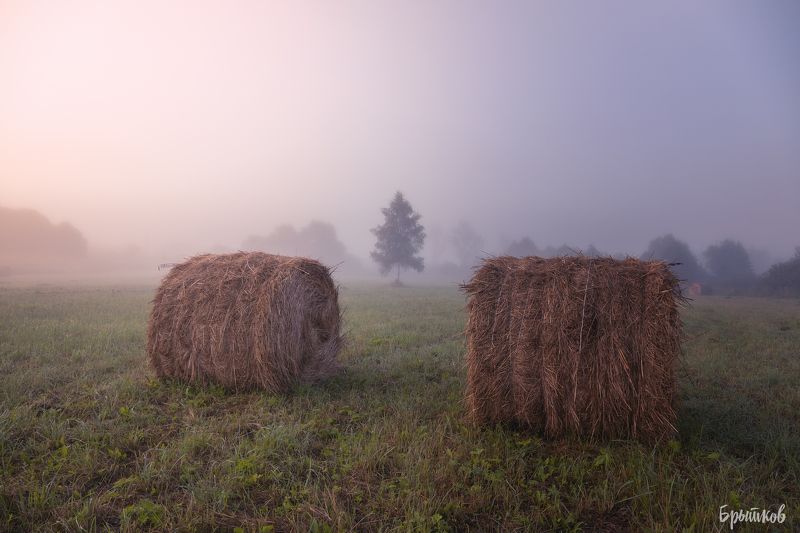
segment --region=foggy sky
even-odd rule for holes
[[[172,246],[240,246],[248,235],[268,233],[283,222],[302,226],[315,219],[333,223],[350,251],[365,257],[374,240],[368,229],[380,223],[380,210],[399,188],[431,227],[449,228],[466,219],[483,235],[491,252],[505,241],[528,235],[539,244],[595,245],[603,251],[640,253],[652,237],[671,231],[698,249],[729,236],[785,256],[800,240],[800,14],[800,3],[791,1],[581,2],[41,2],[4,0],[0,10],[0,206],[35,208],[56,222],[69,221],[92,243],[167,250]]]

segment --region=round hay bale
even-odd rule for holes
[[[336,357],[342,343],[337,289],[327,267],[312,259],[273,255],[257,252],[240,252],[226,255],[199,255],[173,267],[156,292],[148,325],[147,351],[149,362],[158,376],[194,383],[216,383],[235,390],[259,388],[272,392],[285,392],[298,383],[312,382],[331,374],[337,366]]]

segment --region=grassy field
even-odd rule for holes
[[[719,506],[739,508],[786,506],[785,530],[800,529],[800,301],[702,298],[684,313],[687,339],[680,377],[679,439],[654,448],[623,441],[594,444],[574,442],[552,443],[502,427],[476,428],[465,423],[463,405],[464,299],[455,288],[343,287],[341,294],[350,344],[342,355],[344,372],[320,386],[303,388],[286,397],[260,393],[234,394],[219,389],[158,382],[144,363],[145,327],[153,287],[0,288],[0,531],[138,529],[281,531],[401,530],[406,531],[522,530],[545,531],[719,531]]]

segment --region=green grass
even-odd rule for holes
[[[341,292],[349,344],[341,357],[345,371],[322,385],[301,388],[291,395],[233,394],[216,387],[201,388],[157,381],[144,362],[145,325],[153,288],[42,288],[0,289],[0,530],[137,530],[147,529],[279,531],[401,530],[406,531],[521,530],[548,531],[605,530],[704,531],[719,529],[719,505],[741,508],[787,506],[785,530],[800,527],[800,306],[797,301],[703,298],[684,314],[687,338],[680,379],[679,439],[654,448],[623,441],[601,443],[551,442],[503,427],[476,428],[465,422],[463,404],[464,300],[455,288],[344,287]]]

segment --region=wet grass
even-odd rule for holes
[[[465,423],[462,400],[464,300],[455,288],[393,288],[367,285],[342,288],[349,345],[341,357],[345,371],[318,387],[303,387],[286,397],[259,393],[233,394],[216,387],[201,388],[157,381],[144,362],[144,334],[152,287],[58,287],[0,288],[0,530],[119,530],[337,531],[360,530],[455,531],[470,530],[597,531],[601,530],[704,531],[720,529],[719,506],[786,508],[786,530],[800,525],[800,302],[788,300],[702,298],[684,313],[687,337],[681,379],[680,439],[652,448],[625,441],[599,443],[551,442],[505,427],[476,428]]]

